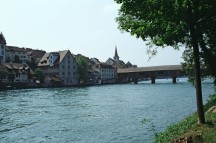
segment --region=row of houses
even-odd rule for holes
[[[68,86],[82,84],[91,84],[114,83],[117,81],[117,68],[125,68],[135,66],[129,63],[126,64],[120,60],[117,51],[117,47],[115,47],[115,53],[113,59],[109,58],[106,62],[102,63],[96,58],[87,58],[88,60],[86,71],[87,75],[84,80],[80,78],[79,70],[79,66],[76,60],[76,56],[81,56],[79,55],[75,55],[70,52],[70,50],[66,50],[62,51],[45,53],[47,52],[40,50],[36,50],[28,48],[21,48],[14,46],[8,46],[4,37],[2,33],[0,35],[0,71],[4,71],[5,75],[0,73],[1,83],[27,83],[30,85],[39,84],[45,86],[52,86],[61,85]],[[34,69],[40,69],[43,75],[43,80],[37,78],[37,77],[34,73]],[[36,64],[34,67],[28,64],[32,62]]]
[[[38,50],[29,48],[26,48],[22,47],[22,48],[14,46],[9,46],[5,45],[7,44],[5,39],[2,33],[0,33],[0,60],[5,62],[8,63],[12,62],[13,63],[27,63],[33,61],[38,62],[41,58],[46,52],[42,50]]]

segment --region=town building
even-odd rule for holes
[[[0,34],[0,61],[5,62],[5,56],[6,58],[5,53],[6,45],[6,41],[3,34],[1,32]]]
[[[17,63],[6,63],[2,64],[4,65],[8,73],[8,81],[11,82],[29,83],[33,83],[33,76],[34,72],[32,70],[27,64]]]
[[[95,70],[95,68],[94,68],[96,64],[100,64],[100,61],[96,58],[92,58],[89,60],[88,69],[88,76],[90,80],[91,82],[92,80],[92,84],[100,84],[101,82],[101,74],[97,71],[99,70]]]
[[[33,76],[34,72],[32,70],[27,64],[17,63],[7,63],[1,62],[0,65],[0,69],[5,72],[6,76],[3,78],[2,78],[1,82],[4,83],[33,83]]]
[[[7,62],[7,57],[9,53],[7,53],[7,48],[9,48],[5,45],[7,44],[5,39],[2,33],[0,35],[0,61],[1,79],[1,88],[4,87],[13,85],[15,87],[26,87],[33,83],[33,76],[34,72],[33,71],[27,64],[23,63],[18,63],[10,62],[12,61]]]
[[[22,47],[22,48],[14,46],[6,46],[6,57],[5,62],[9,63],[10,62],[17,63],[21,63],[36,62],[36,63],[39,62],[39,61],[46,52],[42,50],[37,50],[29,48],[26,48]]]
[[[116,72],[117,72],[116,68],[111,65],[104,63],[98,63],[100,64],[96,64],[93,66],[93,70],[98,73],[99,73],[100,77],[97,77],[98,83],[115,83],[116,81]]]
[[[108,58],[108,61],[107,59],[106,64],[112,65],[113,66],[119,69],[127,68],[136,67],[138,66],[134,65],[132,65],[128,60],[128,62],[126,65],[124,61],[120,60],[117,50],[117,48],[115,45],[115,51],[113,59],[112,58]]]
[[[44,74],[45,78],[45,85],[66,85],[71,86],[69,85],[74,85],[78,84],[77,71],[77,63],[74,57],[70,51],[69,50],[65,50],[65,51],[54,52],[46,53],[41,59],[38,64],[38,67],[41,68]]]

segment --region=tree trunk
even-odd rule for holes
[[[193,52],[194,56],[195,68],[195,79],[196,95],[197,105],[198,119],[198,123],[201,124],[205,124],[205,119],[203,106],[202,95],[202,90],[201,79],[200,64],[199,52],[199,48],[197,43],[193,42]]]
[[[191,40],[193,48],[194,61],[195,69],[195,81],[196,95],[197,105],[198,121],[199,124],[205,124],[205,119],[203,105],[202,97],[202,93],[201,76],[200,61],[200,57],[199,53],[200,54],[199,50],[197,37],[195,31],[194,27],[191,26],[190,28],[191,36]]]
[[[203,106],[202,95],[201,75],[200,62],[200,55],[198,41],[197,30],[195,28],[195,23],[193,18],[192,9],[191,5],[189,3],[188,8],[188,18],[187,20],[190,32],[191,39],[191,43],[193,48],[194,61],[195,69],[195,79],[196,97],[197,104],[198,122],[200,124],[205,124],[205,119]]]

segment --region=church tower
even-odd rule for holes
[[[0,61],[6,62],[5,61],[5,56],[6,52],[5,54],[6,46],[6,41],[1,31],[0,36]]]
[[[114,60],[118,62],[119,60],[118,52],[117,51],[117,47],[115,45],[115,54],[113,58]]]

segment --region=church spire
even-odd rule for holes
[[[118,57],[117,47],[115,45],[115,53],[114,57],[113,57],[115,61],[119,61],[119,55]]]
[[[0,44],[6,44],[6,41],[2,32],[0,34]]]

